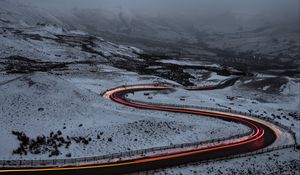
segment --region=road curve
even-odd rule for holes
[[[143,91],[163,90],[172,89],[174,86],[166,85],[138,85],[134,86],[124,86],[105,92],[104,97],[108,98],[120,104],[145,110],[155,110],[171,112],[191,114],[212,117],[224,120],[244,124],[253,130],[252,134],[247,137],[236,139],[232,142],[225,144],[218,144],[213,146],[209,146],[191,150],[142,158],[134,159],[123,161],[119,161],[111,163],[106,163],[97,165],[71,166],[40,168],[7,169],[0,169],[0,173],[24,175],[29,174],[50,175],[54,174],[75,175],[80,174],[84,175],[89,173],[92,174],[121,174],[166,167],[183,164],[191,162],[208,160],[246,153],[264,148],[270,145],[275,141],[277,136],[275,132],[272,128],[263,123],[249,117],[240,115],[216,111],[203,110],[174,107],[170,107],[145,104],[138,102],[132,102],[126,99],[125,95],[132,92]],[[195,87],[189,87],[188,90],[210,90],[223,88],[228,85],[232,84],[233,79],[232,79],[215,86]]]

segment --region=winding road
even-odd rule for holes
[[[191,162],[202,161],[242,154],[258,150],[266,147],[272,144],[278,138],[278,133],[270,126],[260,120],[242,115],[210,110],[203,110],[191,108],[172,107],[149,104],[131,101],[125,98],[126,94],[139,91],[156,91],[172,89],[175,87],[169,85],[136,85],[134,86],[120,87],[107,91],[103,96],[120,104],[144,110],[156,110],[170,112],[191,114],[195,115],[212,117],[227,121],[239,123],[248,126],[253,132],[248,136],[231,140],[231,142],[226,142],[194,149],[190,150],[184,150],[166,154],[160,154],[127,160],[116,161],[111,163],[94,164],[92,163],[79,166],[77,165],[61,165],[61,167],[46,167],[9,169],[0,169],[0,173],[24,175],[29,174],[38,174],[47,175],[54,174],[75,175],[80,174],[84,175],[89,174],[115,174],[113,175],[140,171],[149,170],[183,164]],[[223,88],[232,85],[237,79],[229,79],[215,86],[193,87],[187,87],[188,90],[211,90]]]

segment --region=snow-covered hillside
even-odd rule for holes
[[[118,45],[106,41],[99,37],[89,35],[83,32],[69,30],[58,24],[34,24],[40,20],[30,16],[23,17],[19,15],[7,13],[9,6],[6,6],[2,17],[10,21],[1,23],[0,47],[1,51],[0,57],[1,81],[0,85],[1,93],[1,139],[6,141],[1,144],[1,159],[35,159],[46,158],[54,156],[63,157],[69,156],[76,157],[99,155],[160,146],[219,138],[223,137],[224,132],[228,136],[244,133],[250,131],[246,127],[236,124],[220,121],[207,127],[207,123],[214,123],[215,119],[193,117],[191,116],[175,115],[159,112],[143,112],[114,104],[100,96],[104,90],[125,84],[148,83],[159,80],[159,78],[150,76],[139,76],[138,74],[115,68],[110,66],[114,60],[140,61],[139,55],[143,51],[134,47]],[[44,138],[48,140],[55,139],[52,135],[57,134],[64,138],[65,142],[59,147],[52,147],[48,145],[41,145],[36,150],[28,149],[22,152],[18,144],[25,140],[16,138],[20,134],[31,139]],[[21,7],[16,7],[20,15],[26,11],[19,11]],[[81,138],[89,138],[82,141]]]

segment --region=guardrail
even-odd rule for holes
[[[9,166],[22,167],[27,166],[31,167],[35,167],[47,165],[48,166],[55,165],[74,164],[78,163],[79,164],[85,162],[94,162],[102,160],[107,160],[108,163],[110,161],[108,160],[124,158],[139,155],[145,155],[145,154],[157,151],[163,151],[181,148],[193,147],[197,147],[206,144],[214,143],[215,144],[219,144],[225,141],[250,135],[253,131],[248,131],[250,132],[229,137],[220,138],[218,139],[214,139],[203,141],[188,143],[170,145],[170,146],[155,147],[146,149],[137,150],[124,152],[105,155],[89,157],[75,158],[64,159],[34,160],[0,160],[0,166],[5,167]]]
[[[66,164],[77,164],[93,162],[101,161],[106,160],[104,161],[109,162],[114,159],[119,159],[126,158],[139,155],[145,155],[145,154],[157,151],[164,151],[174,149],[190,147],[196,146],[200,146],[204,144],[211,144],[209,143],[219,144],[224,141],[232,139],[250,135],[252,131],[246,133],[224,138],[207,140],[208,141],[202,141],[190,143],[176,144],[168,146],[158,147],[151,148],[124,152],[105,155],[89,157],[75,158],[64,159],[34,160],[0,160],[0,168],[10,167],[18,168],[19,167],[31,167],[54,166],[62,166]],[[183,105],[178,105],[172,104],[174,105],[160,103],[142,102],[141,101],[126,99],[129,101],[138,103],[142,103],[152,105],[157,105],[173,107],[192,108],[196,108],[204,110],[211,110],[223,112],[226,112],[243,115],[254,117],[265,120],[274,124],[275,124],[291,133],[296,141],[296,137],[294,132],[290,128],[272,120],[272,119],[258,115],[253,114],[239,111],[224,109],[208,107],[204,107]],[[204,162],[220,161],[219,160],[235,158],[248,156],[256,154],[263,153],[286,148],[296,147],[297,143],[294,144],[262,149],[257,151],[252,152],[240,155],[233,156],[225,158],[203,161]]]

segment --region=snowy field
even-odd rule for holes
[[[182,115],[168,113],[148,111],[143,111],[122,106],[107,100],[100,96],[100,93],[109,88],[107,82],[113,87],[121,85],[116,81],[138,83],[138,76],[120,76],[120,79],[113,80],[80,78],[73,77],[68,80],[65,76],[56,76],[46,73],[34,73],[30,75],[23,76],[8,83],[0,86],[1,94],[0,98],[2,102],[1,107],[1,140],[7,140],[1,144],[1,159],[48,159],[51,152],[46,151],[42,154],[30,154],[21,156],[17,154],[12,154],[17,147],[19,143],[12,131],[24,132],[30,138],[34,139],[40,136],[49,136],[50,133],[60,131],[63,138],[72,137],[82,137],[91,139],[87,144],[73,142],[67,150],[64,146],[58,148],[60,154],[54,158],[65,158],[68,153],[75,157],[84,157],[108,154],[168,145],[201,141],[232,136],[249,132],[248,128],[241,125],[209,118],[189,115]],[[119,73],[112,73],[111,75],[117,77]],[[96,91],[96,86],[101,89]]]

